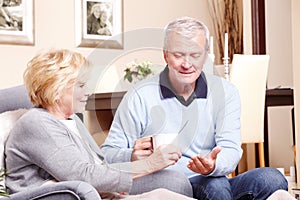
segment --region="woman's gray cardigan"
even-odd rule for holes
[[[103,161],[103,157],[98,147],[83,123],[76,115],[72,115],[83,140],[71,133],[67,127],[60,121],[43,109],[39,108],[32,108],[20,118],[11,132],[6,143],[5,151],[6,157],[5,161],[7,171],[6,184],[11,192],[16,192],[21,191],[30,187],[37,187],[52,179],[59,181],[74,180],[79,180],[87,182],[94,186],[100,192],[129,192],[132,185],[132,176],[131,163],[124,163],[108,164]],[[94,159],[90,152],[92,148],[98,155],[100,164],[96,164]],[[87,145],[91,145],[89,149]]]

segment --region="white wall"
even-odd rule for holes
[[[75,35],[74,20],[74,1],[70,0],[58,1],[60,0],[45,0],[41,1],[34,1],[35,23],[35,46],[4,45],[0,45],[1,60],[0,61],[1,70],[0,77],[0,89],[21,84],[23,83],[22,75],[28,61],[41,49],[53,47],[58,48],[62,47],[64,48],[75,49],[74,42]],[[80,49],[82,53],[86,54],[91,50]]]
[[[40,1],[34,1],[35,23],[35,46],[4,45],[0,44],[0,51],[1,55],[0,64],[0,89],[21,84],[23,83],[22,75],[27,63],[39,50],[52,47],[57,48],[66,48],[78,51],[87,56],[95,52],[93,48],[77,48],[75,45],[75,23],[74,19],[75,11],[75,0],[42,0]],[[123,0],[124,22],[124,32],[145,28],[163,28],[170,20],[183,15],[188,15],[199,19],[203,21],[211,28],[211,23],[207,9],[207,0],[189,0],[189,2],[182,0],[166,0],[162,1],[158,0]],[[104,50],[107,52],[118,52],[118,50]],[[160,57],[156,60],[160,59],[161,54],[156,54]],[[102,57],[100,53],[98,57]]]
[[[266,50],[270,57],[270,62],[268,74],[267,87],[272,88],[279,86],[284,87],[293,87],[293,77],[292,48],[292,34],[291,11],[291,0],[266,0],[265,3],[266,11],[265,9],[266,19]],[[292,164],[293,166],[294,159],[292,149],[292,135],[291,106],[285,106],[281,107],[268,107],[269,149],[270,167],[284,167],[287,172]],[[251,2],[247,0],[243,0],[244,12],[244,32],[245,30],[244,39],[244,46],[245,54],[251,54],[252,50],[251,43],[252,45],[251,10]],[[248,167],[254,167],[253,158],[247,153],[248,159]],[[254,150],[252,145],[247,145],[247,149],[251,154]]]
[[[270,61],[267,84],[268,88],[272,88],[280,86],[283,87],[293,87],[293,82],[292,43],[292,34],[291,11],[291,0],[265,0],[266,13],[266,51],[270,56]],[[270,166],[275,167],[284,167],[287,172],[294,163],[294,158],[292,148],[292,127],[291,112],[292,106],[283,106],[279,107],[268,107],[269,148],[270,152]],[[278,148],[283,147],[285,148]]]
[[[268,81],[268,88],[276,87],[280,85],[283,87],[289,87],[293,86],[293,81],[292,56],[292,38],[291,9],[291,0],[265,0],[266,14],[266,49],[267,53],[271,55],[270,64],[269,74]]]
[[[299,77],[300,71],[300,61],[298,56],[300,55],[300,41],[299,37],[300,33],[300,20],[299,22],[300,16],[300,1],[298,0],[292,0],[292,25],[292,37],[293,43],[292,47],[293,51],[292,57],[293,55],[293,66],[294,74],[293,72],[294,82],[294,94],[295,116],[296,142],[297,148],[297,155],[299,156],[296,156],[297,162],[297,178],[299,184],[300,176],[300,150],[299,146],[300,142],[300,93],[300,81]]]
[[[169,21],[181,16],[187,15],[201,20],[206,23],[209,29],[212,29],[210,17],[208,12],[206,0],[170,0],[123,0],[124,44],[124,50],[99,49],[76,47],[75,42],[75,2],[80,0],[42,0],[38,1],[34,1],[35,23],[35,46],[0,45],[0,51],[1,55],[0,64],[0,89],[18,85],[23,83],[22,75],[28,61],[40,50],[46,48],[66,48],[78,51],[85,55],[95,63],[96,76],[94,80],[101,84],[95,88],[95,92],[109,92],[127,89],[128,84],[118,85],[119,81],[123,79],[123,68],[126,63],[135,59],[142,60],[149,59],[156,63],[163,63],[162,52],[158,49],[145,49],[139,45],[140,40],[145,40],[145,38],[135,37],[132,40],[132,32],[148,28],[154,28],[153,32],[157,33],[156,29],[162,29]],[[94,116],[85,121],[92,132],[97,132],[97,126],[94,130],[90,124],[96,124]],[[156,41],[157,40],[150,31],[147,36],[146,40]],[[111,58],[109,68],[104,62]],[[155,46],[162,46],[161,42],[157,45]],[[135,44],[136,48],[132,48]]]
[[[252,21],[251,1],[247,0],[243,0],[243,28],[244,32],[243,36],[244,54],[252,54],[252,25],[251,21]]]

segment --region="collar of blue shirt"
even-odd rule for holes
[[[166,66],[164,70],[161,73],[159,77],[159,81],[161,93],[163,98],[171,98],[176,97],[180,102],[181,103],[186,106],[190,105],[193,100],[197,98],[206,98],[207,96],[207,85],[206,78],[204,72],[201,72],[200,76],[199,77],[196,81],[196,86],[191,96],[186,100],[181,96],[177,94],[171,84],[168,76],[169,70],[168,66]]]

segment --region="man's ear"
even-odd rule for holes
[[[168,64],[167,57],[167,50],[163,50],[163,56],[166,63],[167,64]]]

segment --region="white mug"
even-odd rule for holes
[[[169,134],[156,134],[152,135],[152,141],[153,149],[157,149],[159,146],[172,143],[178,135],[179,134],[175,134],[171,133]]]

